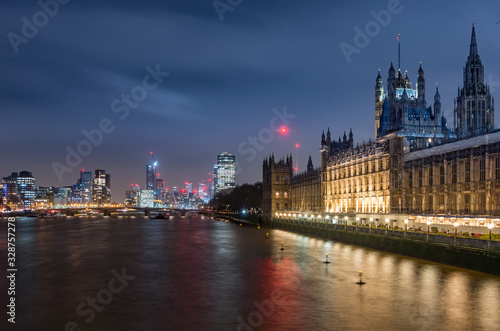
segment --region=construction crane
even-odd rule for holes
[[[157,178],[156,175],[157,177],[156,169],[157,163],[158,165],[157,161],[154,156],[153,152],[150,152],[150,154],[153,160],[153,164],[152,162],[154,174],[153,177],[156,178]]]
[[[153,152],[150,152],[150,154],[153,160],[153,166],[156,167],[157,166],[157,162],[153,154]]]

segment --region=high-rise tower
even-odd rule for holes
[[[222,190],[234,188],[236,184],[235,171],[235,156],[230,153],[225,152],[218,155],[217,159],[217,163],[214,167],[214,176],[215,194]]]

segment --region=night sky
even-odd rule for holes
[[[277,157],[291,152],[296,156],[295,144],[299,143],[298,157],[299,169],[304,170],[309,154],[318,167],[321,130],[330,128],[334,138],[353,128],[355,144],[374,137],[374,85],[379,67],[385,83],[391,59],[397,64],[397,34],[401,34],[401,68],[407,71],[414,87],[420,60],[425,72],[428,104],[432,103],[436,81],[439,85],[443,112],[447,116],[449,127],[453,125],[453,100],[462,81],[462,71],[468,54],[473,19],[476,24],[478,48],[494,98],[500,96],[500,22],[500,5],[498,1],[367,1],[219,0],[219,14],[212,0],[182,1],[72,1],[59,7],[53,17],[37,13],[42,9],[35,0],[1,2],[0,100],[2,143],[1,177],[23,170],[32,171],[38,186],[74,185],[81,169],[104,169],[111,174],[113,201],[123,201],[125,188],[133,183],[145,186],[145,168],[153,151],[159,163],[158,171],[169,187],[193,181],[194,187],[212,171],[218,153],[233,152],[239,164],[238,183],[261,181],[262,159],[273,151]],[[365,31],[366,24],[376,19],[370,12],[389,9],[393,11],[379,27],[350,57],[349,64],[339,45],[343,42],[355,47],[355,27]],[[76,151],[78,144],[87,155],[71,167],[66,163],[67,147]],[[97,139],[90,153],[88,140],[82,131],[97,130],[101,124],[107,132]],[[270,131],[286,121],[290,130],[285,138]],[[34,15],[39,25],[37,33],[24,26],[23,17],[32,25]],[[141,101],[122,101],[122,96],[132,93]],[[67,167],[56,176],[54,161]],[[147,91],[142,82],[151,70],[161,74],[146,79]],[[500,116],[497,103],[496,128]]]

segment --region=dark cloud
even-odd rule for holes
[[[5,37],[0,40],[0,98],[2,141],[3,158],[0,168],[3,177],[13,171],[30,170],[36,175],[38,185],[69,185],[75,182],[78,169],[64,176],[63,182],[59,183],[51,167],[53,161],[64,162],[66,145],[74,147],[84,138],[82,131],[97,128],[102,118],[110,118],[116,127],[78,168],[106,168],[112,175],[113,194],[116,201],[121,200],[125,189],[130,183],[145,184],[144,168],[150,157],[149,152],[154,151],[160,163],[160,170],[169,187],[191,181],[196,184],[211,172],[217,154],[224,151],[235,152],[242,170],[238,177],[239,183],[259,181],[262,158],[273,151],[277,155],[293,152],[296,141],[302,145],[298,153],[299,167],[304,170],[308,155],[312,155],[315,165],[319,164],[318,144],[321,131],[330,126],[335,137],[352,127],[357,142],[373,138],[374,87],[377,68],[381,69],[385,81],[391,58],[397,59],[396,34],[402,35],[402,64],[414,82],[419,61],[423,62],[428,88],[427,101],[431,102],[435,83],[439,82],[443,109],[452,123],[453,99],[462,79],[462,69],[468,53],[471,24],[475,19],[480,54],[492,84],[500,81],[498,57],[500,32],[500,6],[497,1],[484,1],[473,4],[465,1],[400,1],[401,13],[392,16],[390,23],[371,39],[369,44],[347,62],[339,47],[342,41],[353,45],[356,25],[363,29],[374,18],[370,12],[386,9],[390,1],[335,2],[331,1],[269,1],[245,0],[220,21],[211,1],[73,1],[59,8],[59,13],[15,54],[7,38],[9,32],[20,34],[23,16],[30,18],[40,9],[35,0],[0,4],[4,16],[0,22],[0,30]],[[289,139],[276,138],[264,146],[251,161],[237,151],[239,145],[269,126],[275,108],[285,108],[297,117],[290,122],[292,129]],[[141,83],[147,73],[145,67],[158,65],[171,74],[123,120],[110,110],[112,102]],[[499,84],[493,96],[500,92]]]

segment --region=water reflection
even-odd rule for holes
[[[369,329],[379,330],[406,329],[496,329],[500,323],[500,278],[489,275],[283,231],[243,226],[197,218],[173,217],[169,221],[135,217],[74,217],[50,219],[17,219],[18,285],[18,328],[24,330],[63,330],[68,321],[74,321],[84,330],[215,330],[258,329],[264,330]],[[136,278],[102,310],[90,324],[75,310],[78,305],[104,288],[112,275],[111,270],[124,268]],[[360,269],[366,285],[356,285]],[[323,263],[328,252],[331,264]],[[2,220],[2,237],[7,230]],[[281,241],[286,249],[281,252]],[[270,239],[264,239],[267,231]]]

